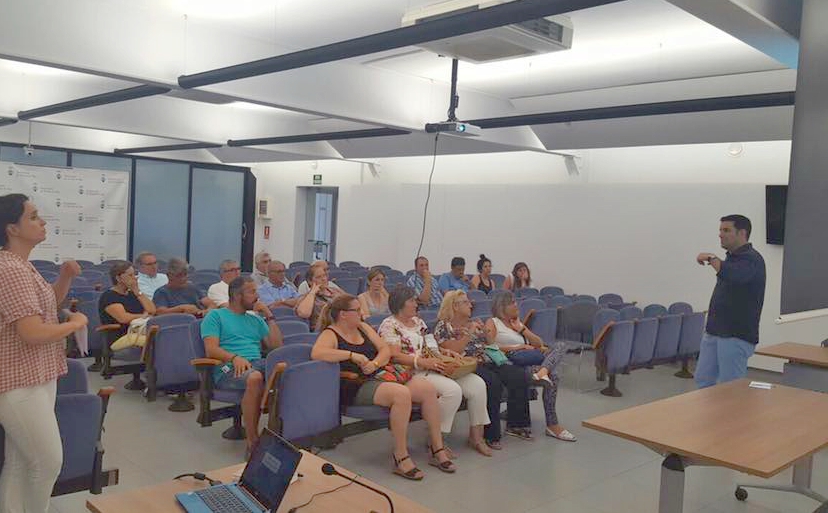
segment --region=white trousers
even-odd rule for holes
[[[63,457],[61,440],[55,414],[56,380],[44,384],[0,393],[0,420],[5,432],[5,460],[0,479],[0,513],[47,513],[51,492],[61,470]]]
[[[441,432],[446,433],[451,432],[455,415],[460,406],[463,397],[467,398],[467,407],[471,425],[486,425],[490,423],[487,407],[487,392],[485,382],[476,373],[470,373],[456,380],[447,377],[435,372],[426,372],[418,375],[432,383],[437,390],[441,414]]]

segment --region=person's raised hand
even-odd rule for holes
[[[74,278],[80,275],[82,270],[80,266],[76,261],[72,260],[68,260],[63,263],[60,268],[60,274],[70,278]]]

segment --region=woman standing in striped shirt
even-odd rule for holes
[[[72,261],[63,263],[58,280],[51,287],[28,261],[31,250],[46,238],[45,221],[40,217],[34,204],[23,194],[10,194],[0,197],[0,275],[2,282],[0,289],[0,409],[0,422],[5,432],[5,463],[0,478],[0,513],[47,512],[53,487],[62,466],[62,445],[54,411],[57,378],[67,372],[65,357],[65,336],[86,326],[87,319],[82,313],[73,313],[65,323],[58,323],[57,305],[65,299],[72,281],[80,272],[79,264]]]

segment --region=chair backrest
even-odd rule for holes
[[[266,376],[269,377],[273,371],[274,367],[280,362],[284,362],[289,365],[294,365],[311,360],[311,351],[313,346],[310,344],[292,344],[290,345],[284,345],[269,352],[266,359]]]
[[[617,310],[606,308],[600,308],[595,314],[592,329],[593,340],[608,323],[615,322],[620,320],[620,315]]]
[[[203,339],[201,335],[201,330],[200,330],[202,321],[201,319],[197,319],[189,325],[191,347],[193,352],[194,358],[205,358],[205,349]]]
[[[488,297],[486,293],[480,290],[472,289],[467,292],[468,300],[475,301],[486,300]]]
[[[290,263],[288,267],[291,269],[297,267],[309,267],[311,264],[309,262],[301,261],[295,261]]]
[[[700,352],[700,343],[703,335],[705,322],[705,316],[704,312],[695,312],[683,315],[681,326],[681,333],[679,342],[678,355],[682,357],[694,356]]]
[[[675,302],[670,305],[668,309],[668,314],[677,314],[684,315],[693,313],[693,308],[689,303],[683,302]]]
[[[95,262],[94,262],[87,260],[76,260],[76,261],[82,268],[83,269],[94,267],[96,265]]]
[[[108,275],[94,268],[84,269],[80,276],[86,279],[87,282],[92,285],[100,285],[105,287],[110,283],[110,279]]]
[[[307,438],[325,433],[340,426],[339,385],[339,364],[321,361],[306,361],[288,366],[281,377],[279,388],[279,415],[281,422],[281,436],[290,441]]]
[[[284,337],[284,345],[305,344],[313,345],[320,334],[311,332],[309,333],[300,333],[287,336]]]
[[[368,317],[365,322],[376,329],[388,315],[386,314],[376,314]]]
[[[194,389],[198,383],[198,377],[197,372],[190,362],[195,356],[191,339],[190,325],[196,322],[195,316],[187,314],[166,314],[151,318],[147,324],[147,330],[158,325],[158,330],[155,336],[154,346],[153,363],[156,373],[156,387],[162,390],[175,387],[187,389]]]
[[[339,283],[338,279],[343,278],[350,278],[351,276],[348,270],[344,269],[330,269],[328,274],[330,279],[335,280]]]
[[[658,328],[658,318],[643,318],[635,320],[635,328],[630,359],[630,366],[638,367],[649,364],[652,361],[655,347]]]
[[[635,328],[635,321],[630,320],[626,321],[615,321],[602,344],[606,363],[606,371],[611,374],[619,372],[629,365],[633,343]]]
[[[576,302],[583,302],[598,303],[597,299],[594,296],[586,294],[577,294],[573,296],[573,301]]]
[[[643,310],[643,317],[656,317],[665,315],[669,314],[667,308],[660,304],[651,304],[646,306]]]
[[[306,333],[310,332],[309,326],[306,322],[299,320],[276,320],[276,323],[279,327],[283,335],[283,336],[287,336],[300,333]]]
[[[495,289],[499,289],[503,288],[503,285],[505,281],[506,277],[506,275],[493,273],[494,274],[490,274],[490,279],[494,282],[495,286]]]
[[[520,317],[522,320],[531,309],[537,311],[539,310],[546,309],[547,307],[546,303],[538,297],[534,297],[523,300],[519,305],[519,311]]]
[[[545,286],[540,289],[540,295],[545,296],[555,296],[564,295],[564,288],[557,286]]]
[[[58,266],[54,262],[46,260],[40,260],[36,259],[34,260],[30,260],[30,263],[37,269],[45,269],[56,270]]]
[[[438,311],[434,310],[422,310],[422,309],[418,311],[417,316],[423,320],[427,324],[432,321],[436,320],[437,318]]]
[[[559,310],[558,336],[571,341],[579,341],[583,343],[591,343],[592,339],[592,325],[596,313],[600,308],[597,303],[587,302],[575,302]]]
[[[339,267],[342,268],[358,267],[362,267],[360,263],[355,261],[344,261],[339,263]]]
[[[564,307],[573,303],[572,297],[561,295],[555,296],[544,296],[544,300],[548,308],[560,308]]]
[[[98,306],[98,300],[99,296],[87,300],[81,299],[77,305],[77,310],[87,316],[88,320],[87,329],[87,340],[89,349],[96,351],[101,350],[104,338],[101,333],[95,331],[101,324]]]
[[[524,287],[519,289],[515,292],[515,296],[519,298],[522,297],[535,297],[541,295],[537,288],[529,287]]]
[[[551,346],[556,340],[556,336],[558,316],[557,309],[543,308],[535,311],[529,322],[528,326],[531,331],[542,338],[544,342],[547,346]]]
[[[487,300],[474,301],[473,305],[472,314],[473,317],[477,317],[482,316],[487,317],[491,316],[491,312],[492,300],[486,299]]]
[[[398,285],[405,284],[407,279],[405,275],[388,275],[386,278],[385,288],[389,291]]]
[[[58,272],[54,271],[44,270],[38,270],[41,275],[47,283],[52,283],[57,280],[58,276]]]
[[[97,394],[83,393],[71,393],[57,396],[55,403],[55,412],[63,448],[63,461],[60,473],[57,480],[58,483],[68,480],[93,474],[96,449],[100,436],[103,411],[102,399]]]
[[[345,273],[346,277],[337,278],[335,282],[341,288],[346,292],[351,295],[356,296],[360,294],[362,289],[362,278],[352,277],[346,272]]]
[[[288,318],[294,318],[298,319],[298,317],[296,316],[294,308],[286,306],[277,306],[279,307],[272,308],[271,311],[275,318],[279,319]]]
[[[599,305],[605,305],[618,304],[623,303],[623,299],[621,295],[614,293],[604,293],[599,296],[598,301]]]
[[[677,356],[682,322],[682,316],[675,314],[668,314],[658,318],[659,325],[654,354],[654,361],[661,362],[665,362],[675,360]]]
[[[57,394],[84,393],[88,393],[88,387],[87,372],[83,363],[78,360],[72,359],[67,359],[68,373],[57,379]]]
[[[393,277],[405,277],[405,274],[401,271],[389,268],[390,269],[385,269],[383,270],[386,276],[386,279]],[[380,266],[376,266],[374,267],[378,267]]]
[[[644,315],[641,309],[635,306],[631,305],[625,307],[620,310],[620,320],[632,320],[641,318]]]
[[[377,268],[383,270],[386,274],[387,275],[389,271],[394,270],[391,266],[383,264],[379,264],[370,266],[372,268]],[[400,271],[396,271],[394,272],[398,272]]]

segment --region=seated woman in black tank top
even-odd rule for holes
[[[434,424],[439,439],[430,441],[435,447],[442,447],[442,437],[439,431],[439,408],[436,391],[430,383],[421,379],[412,379],[406,384],[379,381],[370,378],[390,361],[391,356],[389,347],[375,331],[361,320],[359,301],[356,297],[344,294],[333,300],[323,308],[320,317],[321,332],[314,345],[311,355],[313,359],[340,364],[340,370],[344,373],[357,374],[358,380],[344,378],[340,381],[342,407],[379,405],[390,409],[390,428],[394,441],[394,473],[409,480],[421,480],[425,475],[414,463],[408,453],[407,429],[411,413],[411,402],[422,403],[422,410],[430,427]]]
[[[496,287],[491,277],[492,265],[491,260],[487,258],[483,253],[477,263],[477,267],[479,274],[473,277],[471,281],[470,288],[479,290],[487,294]]]

